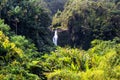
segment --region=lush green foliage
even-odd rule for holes
[[[92,45],[94,46],[87,51],[77,50],[79,49],[62,48],[58,47],[56,51],[51,53],[50,55],[44,55],[42,59],[43,60],[42,63],[43,67],[46,72],[47,73],[45,73],[48,79],[49,80],[57,80],[61,79],[66,80],[118,80],[120,77],[120,52],[119,47],[120,49],[120,44],[118,44],[119,39],[116,39],[112,41],[106,41],[96,40],[92,41]]]
[[[45,9],[49,12],[51,13],[49,14],[53,16],[58,10],[63,11],[64,9],[64,7],[65,3],[69,0],[36,0],[36,5],[37,3],[39,7],[40,6]]]
[[[63,6],[67,0],[10,0],[0,0],[0,18],[5,19],[3,20],[0,19],[0,80],[119,80],[120,78],[120,20],[120,4],[119,0],[80,0],[69,0],[65,6],[65,8],[63,11]],[[52,26],[55,28],[68,29],[64,31],[58,29],[58,43],[65,39],[67,44],[70,39],[70,44],[75,48],[67,47],[63,47],[55,46],[56,50],[52,50],[54,49],[51,37],[52,33],[48,27],[50,25],[51,19],[46,9],[44,8],[49,8],[53,15],[58,9],[58,11],[53,18]],[[87,47],[91,45],[87,51],[81,49]],[[60,39],[60,35],[62,35],[61,41]],[[58,3],[58,5],[53,5]]]
[[[40,80],[40,79],[36,73],[36,75],[31,72],[31,68],[36,66],[37,65],[32,63],[32,62],[34,58],[34,53],[35,55],[39,54],[41,54],[36,51],[36,46],[35,48],[34,44],[31,44],[30,41],[26,40],[25,37],[14,35],[9,37],[3,34],[5,33],[3,33],[4,31],[7,35],[9,32],[9,28],[10,30],[9,26],[3,23],[3,20],[0,20],[0,79],[4,80],[8,79],[7,80],[34,80],[32,79],[36,80]]]
[[[3,34],[4,33],[0,31],[0,46],[1,44],[0,49],[0,64],[1,62],[0,67],[0,79],[4,80],[8,79],[17,80],[22,80],[20,79],[24,80],[23,79],[27,80],[27,79],[31,80],[35,79],[38,80],[39,78],[38,76],[28,72],[26,68],[26,71],[24,66],[28,64],[25,63],[27,63],[26,59],[23,58],[26,58],[24,54],[23,50],[17,47],[16,47],[15,43],[10,42],[8,37],[7,37]]]
[[[3,0],[2,0],[3,4],[3,6],[0,10],[0,18],[5,19],[5,22],[10,25],[11,29],[12,30],[17,34],[26,36],[28,38],[32,39],[32,40],[36,45],[39,51],[43,52],[50,51],[49,47],[53,46],[51,39],[50,30],[48,29],[48,25],[49,26],[51,21],[50,17],[47,12],[48,11],[46,11],[36,4],[36,1],[34,0],[6,0],[6,2]],[[2,7],[2,4],[1,5]]]
[[[53,18],[52,26],[55,28],[57,27],[60,28],[67,29],[69,33],[70,43],[72,46],[79,47],[79,46],[85,49],[89,48],[89,46],[88,44],[94,39],[110,40],[117,36],[120,37],[120,26],[119,28],[120,22],[120,11],[119,7],[120,3],[118,0],[117,3],[116,3],[112,1],[104,0],[100,1],[102,0],[93,1],[95,0],[70,0],[66,5],[66,6],[63,12],[58,12]]]
[[[5,25],[3,20],[0,20],[0,30],[6,34],[7,36],[9,33],[10,27],[7,25]]]

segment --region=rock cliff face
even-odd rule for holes
[[[68,46],[80,48],[87,50],[90,46],[90,43],[93,38],[91,38],[93,37],[89,35],[91,35],[89,31],[85,30],[84,33],[85,31],[84,35],[82,32],[78,32],[78,31],[74,26],[72,29],[64,30],[58,32],[58,45],[63,47]],[[82,30],[84,30],[83,28]],[[53,33],[54,35],[54,32]]]
[[[58,44],[59,46],[63,46],[63,47],[70,44],[70,38],[69,31],[67,30],[63,30],[60,32],[58,32]]]

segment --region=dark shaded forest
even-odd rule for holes
[[[120,78],[120,0],[0,0],[0,80],[119,80]],[[53,43],[52,39],[54,35],[57,29],[56,35],[58,36],[57,45]]]

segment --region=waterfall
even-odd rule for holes
[[[56,28],[53,39],[54,46],[55,44],[57,47],[57,41],[58,37],[57,30]]]

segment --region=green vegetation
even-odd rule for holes
[[[39,80],[40,78],[36,75],[31,73],[29,69],[32,66],[34,66],[34,64],[30,65],[32,60],[32,57],[35,55],[33,54],[37,55],[39,53],[36,50],[35,45],[30,43],[31,42],[27,42],[29,41],[25,39],[25,37],[14,35],[9,37],[3,34],[5,33],[2,32],[7,31],[8,31],[9,28],[10,27],[3,23],[3,20],[0,20],[0,30],[1,28],[0,35],[0,80],[12,80],[10,79],[15,80]],[[30,58],[31,56],[31,59],[28,58]]]
[[[82,47],[84,49],[88,49],[90,47],[89,45],[92,40],[97,39],[107,40],[111,40],[115,37],[117,36],[120,37],[120,27],[119,29],[120,21],[120,9],[119,11],[120,3],[118,2],[116,3],[112,1],[111,2],[106,0],[98,1],[88,0],[89,1],[83,0],[70,0],[66,5],[66,6],[63,12],[60,12],[60,11],[53,17],[52,26],[55,28],[61,28],[66,30],[67,29],[69,33],[70,43],[68,43],[74,47]]]
[[[119,80],[120,78],[120,1],[118,0],[61,0],[0,0],[0,80]],[[52,42],[53,33],[51,29],[55,29],[53,28],[58,28],[58,45],[65,45],[65,47],[58,46],[54,46]],[[61,44],[60,42],[61,37]]]
[[[87,51],[79,50],[80,49],[63,48],[58,47],[56,51],[50,53],[52,54],[48,55],[45,55],[41,58],[43,59],[42,64],[45,67],[43,67],[46,71],[46,73],[48,80],[57,80],[61,79],[66,80],[116,80],[120,79],[120,50],[117,50],[120,48],[120,44],[116,43],[120,40],[114,39],[116,40],[110,41],[106,41],[96,40],[92,41],[92,45],[94,46]]]
[[[38,47],[38,51],[45,52],[45,51],[49,51],[50,50],[45,47],[52,47],[53,45],[51,40],[49,39],[51,38],[50,31],[48,28],[48,27],[50,24],[51,20],[47,12],[48,11],[46,11],[39,6],[38,7],[35,0],[19,0],[21,1],[13,0],[6,0],[6,2],[3,0],[2,1],[3,3],[1,5],[3,4],[3,6],[0,10],[0,18],[5,19],[5,21],[9,26],[10,24],[10,26],[12,30],[13,31],[17,34],[19,35],[23,35],[30,39],[32,39],[32,40],[36,45]],[[43,47],[45,48],[42,48]]]
[[[69,0],[44,0],[47,4],[48,8],[51,12],[52,16],[54,14],[59,10],[61,11],[65,9],[64,8],[65,3]]]

